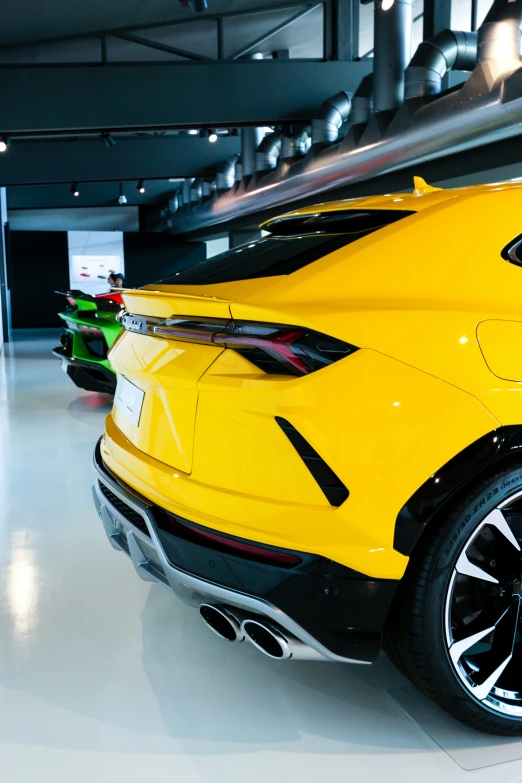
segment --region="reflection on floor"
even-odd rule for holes
[[[110,397],[79,392],[50,353],[53,340],[32,338],[12,343],[0,358],[0,776],[8,783],[135,783],[161,779],[192,783],[223,781],[260,783],[336,781],[478,781],[513,782],[522,778],[521,743],[503,742],[464,729],[417,696],[383,656],[374,667],[353,667],[322,663],[279,663],[268,660],[251,646],[224,643],[203,626],[196,613],[176,600],[165,588],[140,581],[128,561],[109,547],[91,501],[91,454],[110,407]]]

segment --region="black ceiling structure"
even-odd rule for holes
[[[9,208],[24,209],[81,206],[112,206],[121,181],[130,195],[129,204],[148,206],[164,203],[180,189],[180,179],[214,178],[221,162],[241,153],[241,129],[269,127],[277,134],[291,134],[312,121],[323,101],[341,90],[351,95],[373,67],[373,0],[212,0],[197,4],[201,12],[175,0],[92,0],[87,4],[72,4],[67,0],[4,0],[0,44],[0,136],[11,143],[6,153],[0,154],[0,186],[7,186]],[[492,0],[413,0],[414,44],[451,25],[457,11],[462,29],[476,30]],[[454,166],[465,174],[479,170],[483,164],[479,150],[447,157],[448,165],[425,164],[423,170],[431,177]],[[492,167],[505,165],[507,149],[518,162],[516,139],[489,146]],[[331,195],[356,195],[374,191],[380,181],[389,189],[391,179],[379,177],[373,181],[335,190]],[[445,88],[468,77],[457,72],[444,77]],[[80,182],[80,197],[72,200],[69,183]],[[393,181],[406,187],[408,169]],[[209,127],[218,131],[217,143],[209,143]],[[135,184],[145,179],[145,193],[139,194]],[[116,144],[102,143],[107,133]],[[250,226],[257,222],[256,214],[246,220]]]

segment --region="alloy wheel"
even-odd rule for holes
[[[472,697],[490,709],[507,716],[522,717],[522,513],[522,492],[518,492],[500,504],[484,517],[463,547],[454,566],[445,599],[445,635],[449,660],[458,677]]]

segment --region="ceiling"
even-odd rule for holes
[[[91,0],[87,3],[72,3],[67,0],[3,0],[0,45],[0,62],[89,62],[99,57],[100,49],[93,37],[112,32],[129,32],[164,44],[195,52],[206,57],[217,58],[217,28],[216,15],[223,14],[224,57],[231,57],[235,52],[287,20],[310,4],[301,0],[209,0],[208,11],[197,13],[184,8],[175,0]],[[274,36],[270,43],[251,50],[269,52],[279,49],[293,49],[295,57],[322,57],[322,8],[316,11]],[[165,51],[155,50],[137,43],[109,36],[107,47],[108,61],[174,60],[182,58]],[[69,40],[78,36],[86,37],[83,42]]]

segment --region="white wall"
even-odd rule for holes
[[[71,289],[78,289],[91,294],[104,293],[110,290],[107,280],[109,273],[113,272],[125,274],[124,264],[123,233],[115,231],[111,232],[83,231],[68,231],[69,257],[69,272]]]

